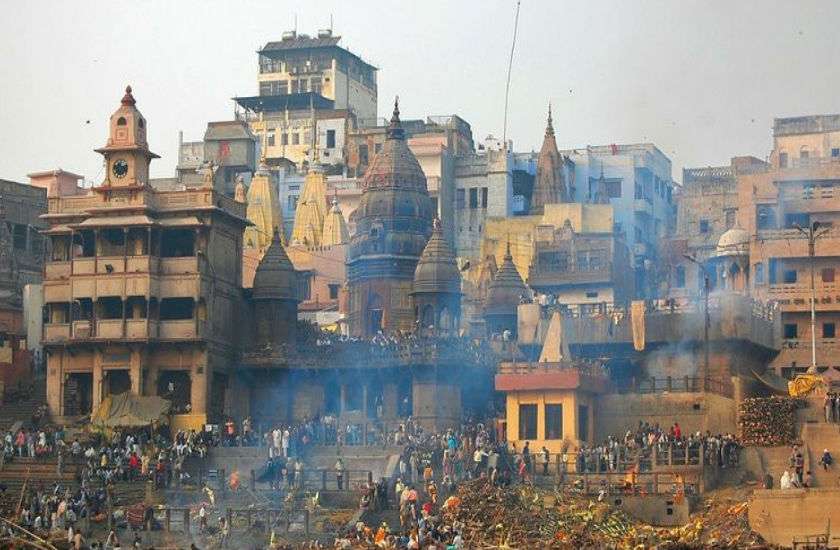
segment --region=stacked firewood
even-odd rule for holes
[[[798,401],[792,398],[783,396],[774,396],[762,398],[750,398],[744,399],[740,406],[739,425],[739,437],[742,445],[763,446],[769,447],[791,445],[796,441],[795,417]]]

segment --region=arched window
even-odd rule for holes
[[[808,146],[802,146],[800,149],[800,157],[801,159],[805,159],[809,158],[809,151],[807,147]]]
[[[120,126],[125,126],[127,123],[126,119],[123,117],[119,117],[117,121],[117,125]]]

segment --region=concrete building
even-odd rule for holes
[[[0,195],[4,213],[3,223],[5,223],[8,233],[10,252],[14,257],[18,290],[20,293],[27,284],[40,283],[44,264],[45,244],[41,231],[46,227],[40,216],[47,210],[47,193],[40,180],[36,179],[29,185],[0,179]]]
[[[164,395],[173,398],[173,425],[198,427],[210,418],[219,419],[225,410],[235,408],[236,396],[229,389],[230,370],[237,353],[238,320],[241,312],[241,252],[246,208],[216,187],[211,176],[202,186],[174,190],[150,186],[148,163],[157,156],[148,148],[146,120],[136,108],[130,86],[110,121],[110,134],[106,145],[96,151],[103,155],[107,173],[100,186],[52,199],[44,217],[52,251],[45,268],[44,295],[47,322],[44,326],[44,344],[47,355],[47,402],[53,418],[89,414],[108,395],[129,391],[138,395]]]
[[[657,265],[660,260],[660,245],[673,231],[676,216],[671,161],[653,143],[594,146],[560,152],[573,163],[575,188],[574,200],[578,202],[593,202],[602,178],[614,213],[614,232],[623,234],[633,259],[634,281],[635,292],[638,297],[654,297],[658,294],[659,276]]]
[[[265,147],[264,154],[271,165],[289,163],[300,166],[311,157],[311,147],[316,146],[321,150],[321,162],[341,172],[346,164],[345,138],[363,120],[374,120],[377,115],[377,95],[376,68],[339,45],[341,37],[333,35],[331,30],[323,30],[315,38],[292,31],[284,33],[281,40],[267,43],[259,52],[258,96],[235,97],[236,104],[245,111],[238,115],[240,119],[246,121]]]
[[[200,185],[203,180],[203,173],[212,167],[213,177],[223,191],[232,197],[237,180],[241,177],[247,183],[256,169],[257,163],[257,139],[246,123],[238,120],[228,121],[209,122],[202,141],[190,142],[183,142],[183,133],[179,134],[178,162],[175,179],[170,185],[178,184],[186,186]],[[162,186],[162,180],[156,180],[155,185]]]
[[[840,319],[840,297],[836,291],[835,277],[840,269],[840,242],[836,228],[840,222],[840,203],[837,199],[840,179],[840,115],[818,115],[775,119],[770,164],[767,170],[738,175],[739,223],[749,236],[747,258],[751,293],[757,298],[776,301],[781,306],[784,343],[782,351],[773,361],[772,366],[780,375],[791,376],[811,366],[811,275],[814,274],[816,321],[816,365],[819,371],[840,371],[836,341],[836,332]],[[808,237],[799,228],[807,230],[817,223],[813,264],[809,256]]]
[[[658,277],[661,282],[660,292],[676,298],[694,295],[703,290],[703,271],[686,256],[702,263],[715,256],[718,244],[724,233],[737,226],[738,201],[737,175],[766,170],[768,164],[754,157],[733,157],[728,166],[683,169],[683,181],[675,196],[677,205],[676,228],[672,238],[664,246],[660,268],[665,271]]]

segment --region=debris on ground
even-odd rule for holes
[[[457,506],[446,507],[442,512],[443,521],[460,529],[471,548],[495,548],[510,549],[531,548],[635,550],[653,548],[662,550],[766,547],[759,535],[750,530],[747,519],[747,503],[710,499],[700,511],[692,516],[685,526],[670,528],[655,527],[636,520],[610,504],[572,493],[549,493],[527,485],[497,488],[483,479],[461,484],[456,495],[460,501]]]

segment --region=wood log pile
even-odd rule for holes
[[[795,412],[798,406],[798,400],[783,396],[775,396],[760,398],[750,398],[744,399],[740,406],[739,425],[739,438],[742,445],[765,446],[784,446],[794,444],[796,439],[795,422]]]

